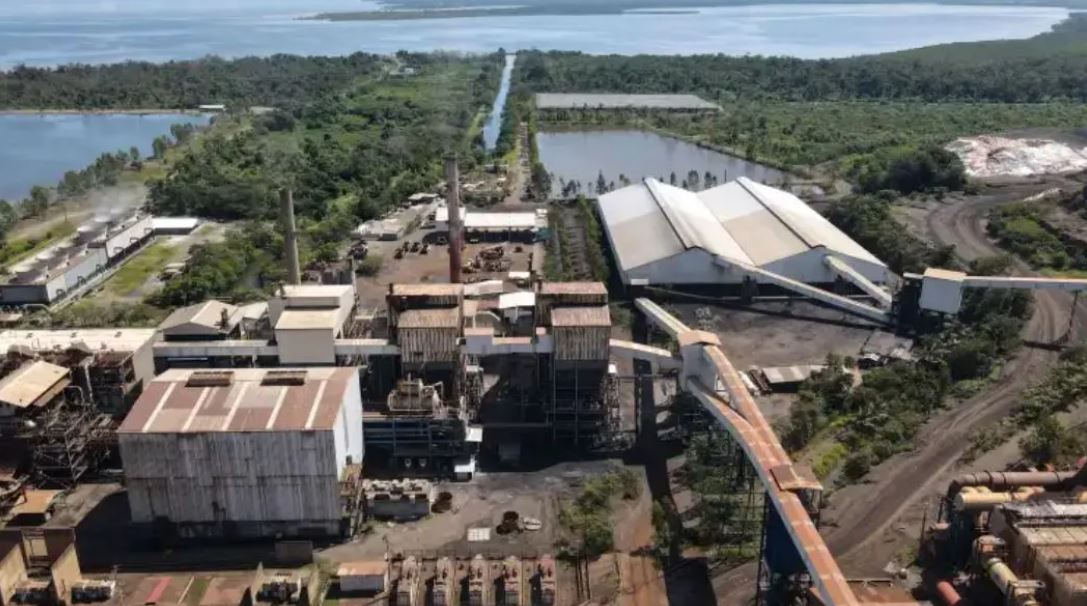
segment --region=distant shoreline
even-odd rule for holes
[[[202,115],[213,113],[192,109],[0,109],[0,116],[5,115],[107,115],[111,114],[124,115],[163,115],[167,114]]]

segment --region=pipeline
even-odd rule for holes
[[[1021,590],[1017,587],[1020,583],[1018,576],[999,558],[993,557],[986,561],[985,568],[992,581],[1008,599],[1008,603],[1020,606],[1039,606],[1037,601],[1029,590],[1025,591]]]
[[[954,501],[961,490],[965,487],[983,486],[993,490],[1000,490],[1030,486],[1039,486],[1046,489],[1059,488],[1066,488],[1073,485],[1082,470],[1074,472],[982,472],[962,475],[951,482],[947,492],[947,501]]]
[[[1020,487],[1013,491],[994,492],[987,487],[977,487],[967,486],[962,488],[953,501],[954,509],[962,511],[988,511],[999,505],[1007,503],[1028,501],[1033,496],[1045,490],[1039,486],[1026,486]]]
[[[965,603],[961,596],[950,581],[946,580],[941,580],[936,585],[936,593],[945,606],[964,606]]]

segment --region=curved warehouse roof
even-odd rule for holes
[[[611,239],[619,268],[628,270],[669,258],[692,249],[701,249],[735,263],[762,266],[818,248],[824,248],[829,252],[882,266],[882,262],[794,195],[741,177],[726,184],[696,193],[662,183],[652,178],[601,196],[598,203],[602,218]]]

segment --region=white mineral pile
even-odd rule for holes
[[[947,145],[947,149],[957,155],[962,161],[968,176],[981,178],[994,177],[1021,177],[1045,174],[1056,174],[1087,170],[1087,147],[1078,149],[1064,143],[1046,139],[1015,139],[993,136],[980,136],[958,139]]]

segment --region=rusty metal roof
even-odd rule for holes
[[[556,308],[551,311],[551,322],[553,327],[611,327],[610,311],[607,305],[602,306],[580,307],[564,307]]]
[[[318,368],[300,369],[238,369],[219,371],[227,377],[220,381],[192,381],[193,375],[205,376],[208,372],[189,369],[171,369],[150,382],[119,429],[119,433],[169,433],[322,430],[331,429],[339,416],[346,393],[357,380],[357,371],[354,367]],[[266,381],[267,375],[281,376],[285,370],[294,370],[305,375],[301,381]]]
[[[597,295],[607,295],[607,290],[605,285],[601,282],[545,282],[541,284],[539,294],[546,295],[580,294]]]
[[[463,294],[464,284],[434,283],[415,283],[413,284],[396,284],[390,285],[390,294],[394,296],[409,296],[413,297],[424,296],[458,296]]]
[[[38,406],[45,404],[63,389],[68,383],[68,369],[39,360],[20,367],[0,381],[0,402],[16,407],[23,408],[33,405]]]
[[[454,307],[448,308],[424,309],[407,310],[399,314],[397,324],[402,329],[437,328],[447,328],[460,329],[460,313],[458,308]]]

